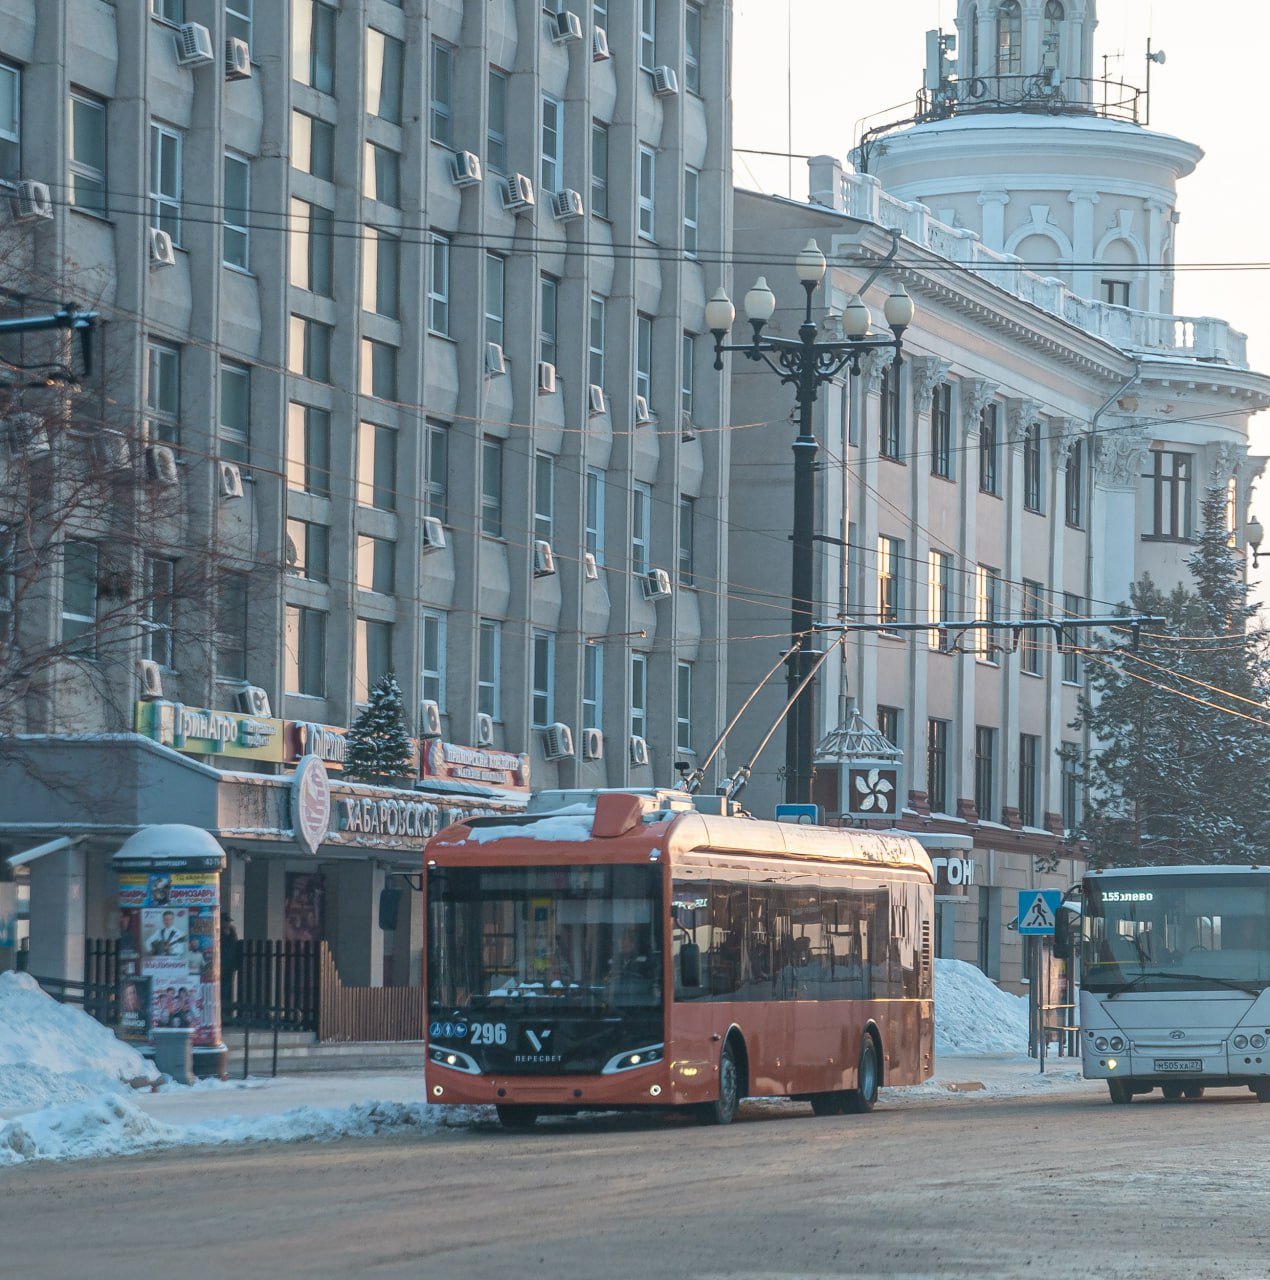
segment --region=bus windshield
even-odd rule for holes
[[[654,866],[566,866],[525,868],[433,868],[429,873],[429,1005],[432,1012],[508,1008],[536,1003],[588,1011],[620,1012],[661,1008],[660,879]]]
[[[1086,880],[1083,922],[1082,986],[1087,990],[1112,993],[1132,987],[1134,991],[1201,989],[1224,986],[1257,991],[1270,984],[1270,876],[1196,873]]]

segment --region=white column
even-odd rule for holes
[[[82,981],[84,972],[85,894],[85,854],[81,846],[45,855],[30,863],[30,950],[28,967],[33,976]]]
[[[1051,419],[1051,451],[1053,474],[1051,493],[1053,517],[1051,521],[1046,584],[1051,592],[1049,610],[1053,614],[1061,608],[1065,563],[1067,483],[1066,468],[1072,449],[1081,437],[1081,425],[1075,418]],[[1041,771],[1041,787],[1039,823],[1044,826],[1046,813],[1062,813],[1062,767],[1057,752],[1061,745],[1063,728],[1061,667],[1062,657],[1051,643],[1046,677],[1046,711],[1043,742],[1044,761]]]
[[[383,982],[383,934],[378,925],[379,894],[384,886],[384,871],[374,863],[357,861],[335,864],[326,906],[328,929],[333,922],[332,950],[341,981],[348,986],[381,986]]]
[[[877,588],[876,565],[878,526],[878,464],[877,445],[880,427],[880,392],[884,362],[879,356],[870,356],[860,381],[863,386],[857,448],[859,483],[856,491],[859,499],[853,514],[859,544],[857,581],[860,605],[858,612],[863,617],[876,617]],[[877,646],[866,638],[863,642],[857,642],[854,680],[855,702],[872,722],[875,712],[869,705],[877,686]]]
[[[981,240],[986,247],[997,252],[1004,252],[1005,234],[1004,221],[1005,207],[1010,201],[1010,195],[1002,190],[985,190],[976,198],[982,210],[981,219]]]
[[[1128,601],[1133,580],[1139,529],[1136,509],[1139,480],[1148,451],[1150,433],[1141,429],[1130,429],[1116,422],[1117,415],[1109,415],[1103,420],[1097,443],[1095,482],[1092,495],[1089,535],[1093,542],[1090,593],[1091,601],[1106,602]]]
[[[1073,267],[1072,276],[1073,288],[1078,295],[1092,299],[1098,299],[1096,269],[1092,266],[1094,254],[1094,208],[1099,202],[1100,196],[1091,189],[1078,189],[1071,192],[1068,197],[1073,207],[1072,239],[1074,264],[1088,264]]]

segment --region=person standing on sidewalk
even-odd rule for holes
[[[223,913],[221,919],[221,999],[222,1019],[228,1017],[234,1002],[234,991],[235,977],[241,965],[242,944],[229,913]]]

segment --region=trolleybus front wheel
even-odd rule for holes
[[[719,1068],[719,1093],[716,1100],[699,1105],[696,1109],[696,1116],[701,1123],[713,1125],[726,1125],[733,1121],[739,1109],[740,1095],[740,1076],[734,1051],[730,1044],[725,1044],[721,1054]]]
[[[1253,1092],[1259,1103],[1270,1103],[1270,1080],[1260,1080],[1251,1087]]]
[[[535,1124],[539,1115],[538,1109],[532,1106],[507,1104],[496,1106],[498,1117],[503,1127],[514,1130],[526,1130],[532,1128]]]
[[[855,1089],[845,1091],[843,1095],[843,1110],[849,1113],[866,1113],[872,1111],[877,1101],[879,1084],[878,1056],[875,1042],[871,1034],[866,1033],[862,1040],[858,1070],[857,1085]]]
[[[1111,1103],[1118,1105],[1128,1104],[1133,1099],[1133,1091],[1126,1080],[1120,1079],[1109,1079],[1107,1082]]]

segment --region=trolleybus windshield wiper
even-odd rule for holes
[[[1132,978],[1106,991],[1107,998],[1113,998],[1136,986],[1148,978],[1174,979],[1210,983],[1227,988],[1239,990],[1254,996],[1260,995],[1265,986],[1253,982],[1173,970],[1145,969]]]

